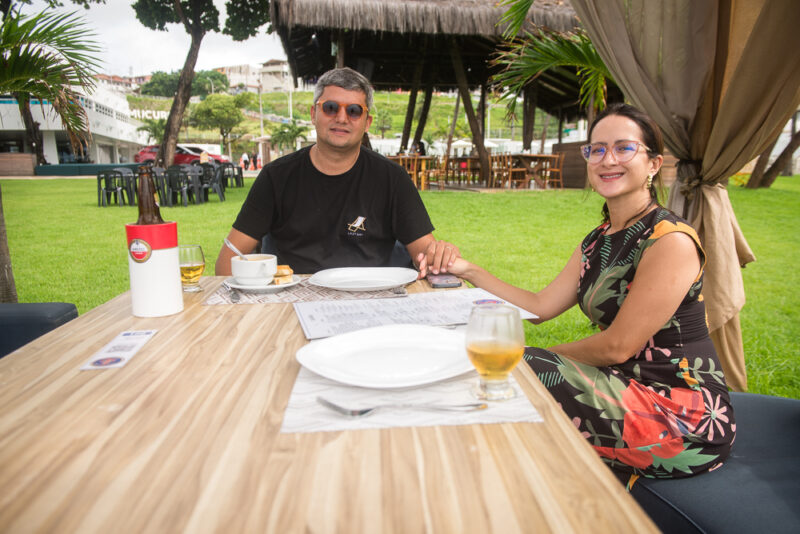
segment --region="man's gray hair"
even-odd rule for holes
[[[330,70],[324,73],[318,80],[314,92],[313,102],[315,106],[326,86],[335,86],[347,90],[358,90],[364,93],[366,98],[366,105],[368,110],[372,109],[373,99],[373,89],[369,81],[361,74],[350,68],[345,67]]]

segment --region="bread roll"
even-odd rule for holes
[[[276,273],[274,277],[274,284],[277,285],[292,283],[293,279],[293,271],[289,265],[278,265]]]

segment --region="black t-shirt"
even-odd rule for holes
[[[277,249],[280,261],[290,265],[296,273],[313,273],[326,268],[362,266],[387,266],[396,240],[407,244],[433,231],[432,223],[415,187],[402,167],[365,147],[361,147],[360,155],[352,168],[344,174],[331,176],[322,173],[313,166],[309,154],[310,148],[304,148],[264,166],[252,187],[232,227],[259,241],[269,233]]]

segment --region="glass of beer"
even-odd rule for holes
[[[472,391],[474,396],[483,400],[507,400],[515,397],[517,393],[508,380],[508,375],[521,359],[524,351],[524,337],[522,323],[518,309],[509,305],[492,303],[476,305],[471,311],[466,332],[466,349],[471,362],[480,375],[480,380]]]
[[[200,278],[204,271],[205,263],[203,252],[200,245],[179,245],[179,258],[182,288],[184,292],[193,292],[202,291],[199,282]]]

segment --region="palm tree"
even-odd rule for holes
[[[75,150],[80,151],[89,138],[88,117],[80,102],[80,94],[75,90],[78,86],[89,90],[95,86],[94,76],[100,63],[91,55],[100,51],[99,45],[92,40],[93,35],[78,14],[58,14],[45,11],[30,17],[22,14],[12,7],[2,24],[0,31],[0,92],[14,94],[17,98],[29,141],[35,148],[40,164],[44,162],[41,139],[41,133],[30,115],[30,98],[36,98],[48,101],[59,116]]]
[[[271,144],[280,149],[284,147],[293,148],[296,144],[297,139],[307,140],[305,135],[308,130],[308,127],[298,125],[296,120],[292,120],[291,123],[281,125],[271,133]]]
[[[138,127],[136,131],[142,131],[148,133],[148,143],[151,139],[154,144],[161,144],[165,135],[166,127],[166,119],[146,119],[142,119],[142,126]]]
[[[40,131],[30,112],[30,99],[35,98],[50,103],[60,117],[74,149],[80,153],[90,136],[88,117],[80,102],[80,94],[76,91],[77,87],[90,88],[94,86],[93,76],[100,65],[92,54],[99,52],[100,48],[81,18],[74,14],[54,14],[46,10],[30,17],[21,14],[18,10],[11,6],[4,16],[0,30],[0,93],[16,95],[26,128],[26,133],[40,160],[44,160]],[[2,194],[0,190],[0,302],[15,302],[17,298],[6,235],[5,223],[2,214]]]
[[[609,70],[603,62],[587,35],[581,29],[569,35],[540,30],[535,33],[525,32],[522,38],[516,37],[534,0],[507,0],[501,4],[509,7],[500,22],[509,24],[504,35],[510,42],[499,54],[493,63],[502,67],[502,71],[493,77],[493,81],[506,88],[502,98],[508,102],[507,107],[510,115],[514,114],[517,97],[521,96],[525,87],[547,70],[576,69],[580,85],[579,97],[581,105],[589,111],[590,119],[594,112],[602,110],[606,104],[608,82],[615,83]]]

